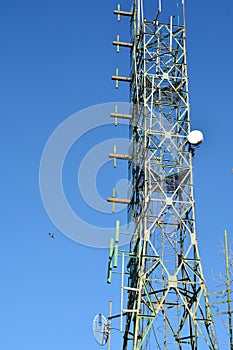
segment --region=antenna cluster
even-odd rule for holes
[[[114,152],[109,154],[116,166],[116,159],[127,160],[131,187],[128,198],[117,198],[114,190],[107,200],[112,203],[112,212],[116,202],[127,205],[129,221],[133,222],[132,238],[128,249],[122,250],[119,246],[120,222],[116,220],[116,231],[115,238],[111,239],[108,270],[108,284],[112,279],[112,272],[116,271],[121,274],[121,292],[120,313],[109,317],[110,321],[119,318],[123,341],[122,349],[144,350],[155,349],[188,349],[192,350],[203,349],[218,349],[205,280],[203,274],[196,233],[192,165],[194,150],[203,140],[203,134],[197,130],[191,131],[187,64],[186,57],[186,29],[184,0],[173,1],[159,0],[155,8],[148,1],[134,0],[130,10],[123,10],[119,4],[114,12],[119,22],[122,15],[129,18],[132,33],[130,42],[121,41],[119,34],[113,43],[119,53],[121,46],[130,49],[131,71],[129,76],[120,76],[118,67],[112,78],[119,89],[119,82],[129,83],[131,108],[128,114],[122,114],[117,107],[111,114],[117,127],[118,118],[129,119],[130,148],[127,155],[118,154],[114,146]],[[95,316],[100,319],[99,326],[95,326],[94,335],[101,334],[100,344],[106,343],[111,327],[102,316]]]

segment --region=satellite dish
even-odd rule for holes
[[[202,132],[198,130],[193,130],[193,132],[192,130],[188,136],[188,139],[189,143],[193,145],[193,146],[197,146],[201,144],[203,141],[204,137]]]
[[[99,345],[104,346],[106,343],[108,339],[109,333],[109,325],[105,317],[101,314],[98,314],[94,317],[93,322],[93,334],[95,338],[95,339]]]

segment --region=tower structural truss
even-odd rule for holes
[[[184,0],[158,1],[158,8],[153,8],[149,1],[134,0],[130,12],[125,12],[130,17],[132,42],[128,44],[131,54],[131,73],[129,77],[132,107],[132,114],[130,118],[130,148],[128,158],[129,176],[132,189],[129,198],[128,210],[129,218],[135,225],[123,273],[127,276],[127,285],[122,287],[127,297],[127,305],[122,308],[120,315],[124,317],[123,334],[123,350],[188,349],[197,350],[218,349],[197,242],[195,222],[193,187],[192,160],[195,148],[187,141],[190,130],[190,115],[187,64],[186,59],[186,34]],[[125,13],[119,9],[115,13],[119,16]]]

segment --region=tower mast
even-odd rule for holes
[[[192,160],[194,148],[188,139],[190,132],[190,115],[187,64],[186,59],[186,39],[185,6],[184,0],[159,0],[156,8],[146,0],[134,0],[131,11],[124,14],[131,17],[132,42],[127,44],[131,51],[131,76],[125,80],[115,76],[115,80],[129,81],[132,107],[132,115],[129,119],[130,125],[131,152],[128,156],[129,169],[132,192],[129,199],[128,210],[131,219],[134,223],[134,231],[130,245],[126,270],[129,275],[127,285],[122,287],[127,296],[127,307],[121,310],[121,315],[124,315],[123,350],[182,349],[202,350],[207,349],[218,350],[199,252],[196,234],[193,187]],[[118,8],[115,12],[118,16],[125,13]]]

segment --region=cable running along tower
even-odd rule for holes
[[[120,319],[120,327],[123,334],[123,350],[187,349],[191,350],[218,349],[212,319],[196,236],[193,188],[192,161],[195,146],[202,140],[190,131],[190,117],[186,47],[185,0],[162,0],[154,7],[155,1],[144,0],[134,0],[130,11],[122,11],[120,5],[114,12],[120,21],[121,16],[127,16],[130,20],[132,41],[128,43],[117,40],[113,44],[130,48],[131,56],[131,73],[129,77],[122,77],[117,74],[111,78],[117,82],[121,81],[130,82],[132,110],[131,115],[111,114],[116,118],[128,118],[131,141],[129,155],[112,155],[112,157],[128,160],[130,179],[132,190],[128,199],[108,198],[108,201],[128,203],[128,214],[135,225],[128,253],[124,251],[120,252],[118,248],[119,222],[117,222],[115,243],[111,243],[108,280],[110,282],[112,272],[117,265],[117,257],[121,256],[122,287]],[[111,323],[116,316],[109,316]]]

